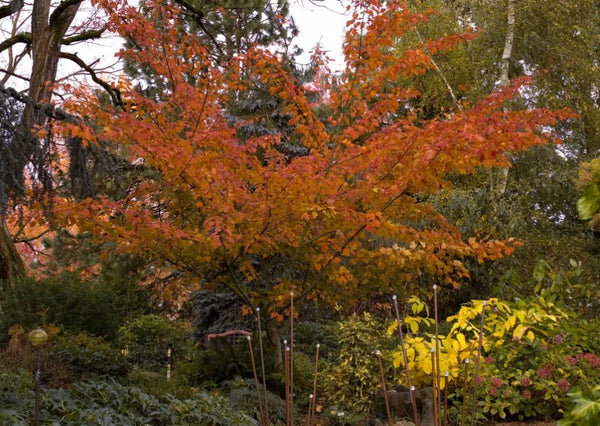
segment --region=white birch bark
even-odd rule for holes
[[[500,83],[501,87],[506,87],[510,85],[509,72],[510,63],[512,58],[512,53],[514,44],[515,30],[516,0],[507,0],[507,28],[506,32],[503,52],[500,65]],[[507,185],[509,168],[504,166],[503,168],[494,169],[490,171],[490,192],[494,200],[498,199],[505,193]]]

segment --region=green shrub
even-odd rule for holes
[[[371,316],[366,313],[361,317],[354,315],[347,320],[338,323],[338,352],[333,356],[331,366],[324,370],[320,376],[323,390],[330,405],[336,407],[336,413],[344,412],[345,417],[359,415],[368,411],[371,405],[371,396],[381,381],[377,358],[375,354],[376,349],[382,351],[386,377],[392,377],[391,358],[391,350],[396,344],[395,339],[387,334],[385,325],[377,321]]]
[[[260,419],[260,411],[254,381],[249,379],[244,379],[238,378],[221,383],[219,387],[219,391],[227,401],[229,406],[233,410],[238,410],[242,412],[247,413],[256,419]],[[271,392],[267,391],[267,402],[269,413],[269,419],[271,424],[284,424],[286,414],[285,407],[285,401],[277,395]],[[261,401],[264,405],[264,389],[259,383],[259,389],[261,397]]]
[[[7,412],[0,416],[0,424],[4,424],[3,420],[19,420],[18,411],[24,412],[28,407],[26,402],[33,398],[32,391],[34,387],[34,381],[32,371],[22,368],[18,368],[13,370],[4,370],[0,371],[0,407],[11,407],[15,408],[11,412]]]
[[[567,393],[570,389],[586,387],[599,382],[600,376],[600,359],[595,354],[583,351],[576,336],[568,334],[567,329],[585,325],[574,311],[562,309],[540,297],[533,300],[522,300],[510,304],[513,314],[519,311],[527,313],[528,319],[527,330],[521,338],[518,326],[507,338],[493,336],[486,354],[483,372],[485,376],[481,391],[484,414],[489,418],[497,417],[522,419],[531,418],[544,418],[551,419],[559,417],[569,403]],[[589,328],[587,333],[595,333],[597,329]],[[544,320],[535,322],[536,317]]]
[[[126,318],[150,308],[151,295],[148,291],[139,289],[134,281],[123,280],[116,282],[113,278],[98,279],[84,282],[76,273],[65,273],[43,280],[25,279],[16,285],[6,287],[1,293],[3,314],[0,318],[0,344],[5,344],[8,340],[8,330],[17,323],[27,329],[42,325],[51,324],[60,325],[62,329],[76,333],[83,332],[112,339],[116,337],[116,331],[123,325]]]
[[[79,378],[91,376],[108,375],[117,377],[124,376],[130,371],[131,367],[120,350],[112,347],[105,341],[101,338],[84,333],[74,334],[64,333],[55,337],[52,342],[48,352],[49,357],[66,365],[73,374],[75,378]]]
[[[295,351],[304,353],[314,358],[316,350],[316,344],[320,344],[319,353],[320,359],[326,359],[336,352],[338,348],[337,336],[336,335],[337,325],[333,322],[322,324],[315,322],[302,322],[296,325],[294,339]]]
[[[119,329],[117,341],[126,354],[131,363],[147,369],[165,369],[168,359],[168,349],[171,348],[171,362],[187,358],[193,346],[191,342],[191,329],[180,322],[158,315],[146,315],[131,320],[124,326]]]
[[[177,376],[183,379],[185,377],[188,385],[193,386],[214,386],[222,382],[232,380],[237,377],[253,378],[252,366],[247,342],[245,340],[235,344],[231,344],[224,338],[217,337],[211,340],[204,351],[196,349],[192,351],[189,361],[178,363],[175,368]],[[255,360],[257,369],[260,369],[260,362],[258,356],[258,352],[255,346]]]

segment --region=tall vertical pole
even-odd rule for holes
[[[482,350],[483,337],[484,331],[484,322],[485,316],[486,302],[485,299],[482,303],[481,322],[480,327],[480,331],[477,356],[476,363],[475,378],[473,386],[473,396],[471,418],[471,426],[474,426],[475,418],[475,413],[477,398],[477,394],[479,378],[480,362]]]
[[[449,376],[449,372],[445,370],[444,377],[444,426],[448,426],[448,394]]]
[[[28,336],[29,343],[36,349],[36,362],[34,375],[35,383],[35,390],[34,425],[36,426],[39,424],[40,404],[40,394],[41,390],[40,386],[41,376],[41,350],[42,346],[46,345],[48,341],[48,334],[43,329],[39,328],[30,332]]]
[[[289,380],[290,378],[289,373],[290,349],[287,345],[287,341],[286,343],[284,355],[285,384],[285,400],[286,422],[286,426],[291,426],[290,403],[290,393]]]
[[[463,399],[461,415],[461,421],[460,426],[464,426],[465,419],[466,415],[467,400],[468,382],[468,369],[470,361],[470,359],[466,358],[464,362],[464,373],[463,378],[464,376],[463,393]]]
[[[406,348],[404,340],[404,336],[402,330],[402,325],[400,317],[397,299],[397,295],[393,295],[392,299],[394,304],[397,322],[398,331],[400,339],[401,347],[405,369],[405,373],[407,378],[407,387],[409,388],[411,401],[413,412],[413,416],[415,425],[419,426],[418,412],[417,407],[415,395],[415,389],[411,383],[410,372]]]
[[[392,415],[391,414],[389,402],[389,398],[386,385],[381,356],[380,350],[377,350],[376,353],[378,360],[379,367],[382,386],[383,393],[388,421],[388,425],[391,426],[393,425]]]
[[[440,374],[440,353],[439,330],[438,303],[437,290],[438,289],[437,285],[433,285],[434,299],[434,310],[435,332],[435,352],[436,374],[437,396],[437,402],[438,412],[441,412],[441,397]]]
[[[249,345],[249,350],[251,359],[251,363],[253,372],[259,410],[261,419],[261,426],[267,426],[263,409],[263,405],[261,399],[259,384],[256,367],[254,357],[252,344],[251,340],[251,336],[247,336],[247,340]]]
[[[289,383],[290,388],[289,392],[290,396],[290,425],[294,424],[293,423],[294,413],[294,293],[292,290],[290,293],[290,339],[289,370],[290,370],[289,375],[290,380]]]
[[[41,369],[41,349],[38,345],[36,348],[36,359],[35,382],[35,401],[34,424],[35,426],[39,425],[40,403],[40,391]]]
[[[269,416],[268,402],[267,393],[266,380],[265,367],[264,354],[263,347],[262,334],[260,312],[260,306],[255,308],[257,318],[258,330],[259,344],[260,350],[261,370],[263,385],[264,401],[265,415],[268,422]]]
[[[314,413],[316,408],[317,382],[318,368],[319,354],[320,344],[317,343],[316,346],[315,365],[314,370],[313,391],[309,405],[309,426],[312,426],[312,421]]]
[[[439,403],[438,395],[439,391],[437,377],[437,373],[435,361],[436,357],[435,350],[435,346],[430,349],[431,356],[432,372],[433,403],[434,419],[434,425],[439,426],[439,406],[438,401]]]

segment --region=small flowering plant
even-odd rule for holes
[[[491,417],[520,419],[533,418],[559,418],[571,402],[568,394],[572,389],[584,387],[598,382],[600,375],[600,358],[591,352],[581,352],[580,345],[576,338],[565,331],[570,323],[578,321],[574,312],[557,308],[553,303],[538,298],[530,301],[520,301],[513,305],[512,316],[525,309],[527,321],[515,324],[515,329],[527,327],[527,331],[517,334],[513,333],[513,339],[505,339],[498,333],[492,333],[491,339],[498,337],[497,341],[488,345],[489,350],[483,364],[484,381],[481,387],[480,403],[486,416]]]
[[[488,419],[558,418],[570,401],[566,393],[575,388],[598,382],[600,375],[600,358],[590,352],[582,352],[576,339],[565,331],[565,325],[577,321],[575,313],[560,307],[541,296],[532,299],[507,302],[491,299],[484,304],[480,300],[463,307],[458,314],[447,319],[451,325],[449,334],[439,336],[440,370],[449,372],[450,395],[456,396],[458,405],[465,400],[470,404],[472,386],[475,382],[472,367],[465,376],[465,359],[471,359],[471,366],[478,355],[480,318],[484,305],[486,310],[482,340],[483,346],[480,361],[480,376],[478,380],[477,404]],[[413,326],[405,339],[409,368],[414,384],[430,387],[432,370],[431,348],[435,347],[435,336],[422,320],[418,327]],[[403,370],[403,354],[399,351],[394,354],[394,366]],[[469,390],[466,395],[462,395],[465,385]],[[417,321],[410,318],[407,322],[413,324]]]

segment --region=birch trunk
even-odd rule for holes
[[[500,67],[500,83],[502,87],[510,86],[509,71],[514,42],[515,30],[516,0],[507,0],[507,29],[505,37],[504,46]],[[504,166],[503,168],[493,169],[490,172],[490,192],[493,200],[497,200],[505,193],[507,185],[509,168]]]

